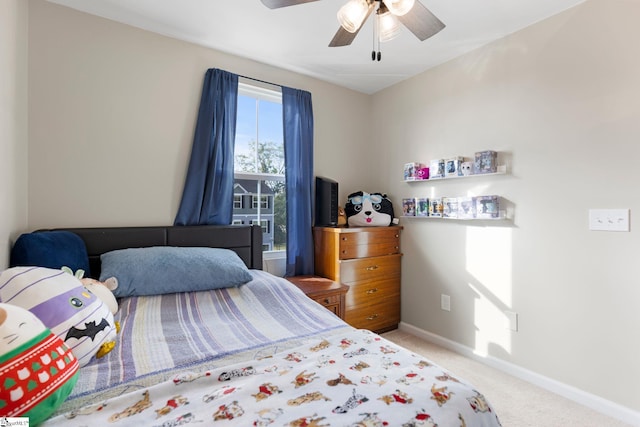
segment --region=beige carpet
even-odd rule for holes
[[[496,411],[503,427],[630,427],[629,425],[600,413],[493,368],[399,330],[395,330],[381,335],[391,341],[423,356],[470,382],[485,395]]]

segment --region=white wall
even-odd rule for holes
[[[158,35],[39,0],[29,2],[29,128],[30,132],[29,183],[29,227],[135,225],[172,224],[180,201],[205,71],[209,68],[219,68],[263,80],[311,91],[313,98],[315,125],[315,174],[340,178],[342,199],[351,188],[359,188],[368,178],[352,166],[352,159],[366,156],[370,133],[367,126],[370,108],[369,96],[273,67]]]
[[[473,223],[437,220],[404,219],[403,245],[402,320],[411,325],[633,409],[640,410],[640,341],[637,334],[640,323],[640,246],[638,217],[640,170],[633,165],[640,157],[640,54],[639,2],[620,0],[593,0],[372,96],[374,117],[384,113],[387,118],[374,132],[379,154],[378,185],[393,195],[396,209],[401,213],[401,199],[407,197],[501,194],[513,208],[514,216],[504,223]],[[403,163],[459,155],[469,156],[486,149],[498,150],[510,166],[510,175],[428,183],[402,183]],[[587,227],[588,208],[631,208],[631,233],[591,232]],[[506,330],[504,310],[519,313],[519,332]],[[440,310],[440,294],[451,295],[451,312]]]
[[[16,230],[26,227],[27,219],[27,63],[27,38],[28,4],[21,0],[0,0],[0,62],[2,66],[0,73],[0,201],[0,260],[0,271],[8,266],[11,240],[16,237]]]

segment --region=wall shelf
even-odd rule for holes
[[[489,194],[473,196],[436,196],[427,197],[423,196],[402,198],[402,218],[421,219],[433,219],[447,221],[464,221],[487,222],[502,221],[513,218],[513,206],[509,204],[498,194]],[[479,170],[492,170],[495,166],[495,172],[461,175],[453,174],[461,170],[470,170],[461,166],[467,163],[458,163],[464,158],[460,156],[447,162],[447,169],[453,173],[448,176],[425,179],[406,179],[402,181],[407,183],[448,181],[463,178],[470,178],[493,177],[507,174],[507,161],[499,164],[497,160],[497,152],[489,151],[475,153],[475,162],[472,169]],[[404,168],[405,177],[414,177],[420,175],[415,173],[418,163],[407,163]],[[438,163],[438,169],[444,168],[442,161],[430,163]],[[491,155],[485,159],[485,154]]]
[[[399,218],[415,219],[422,220],[422,219],[431,220],[456,221],[469,221],[473,222],[482,221],[498,221],[509,220],[506,210],[500,210],[498,214],[500,216],[493,218],[465,218],[449,217],[429,216],[425,216],[407,215],[403,215]]]
[[[436,178],[409,180],[403,180],[403,182],[408,183],[420,183],[431,182],[452,180],[464,178],[477,178],[490,176],[503,175],[507,174],[507,170],[506,165],[497,165],[497,171],[492,173],[475,174],[458,176],[447,176],[440,178]]]

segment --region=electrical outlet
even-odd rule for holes
[[[589,209],[589,230],[600,231],[616,231],[629,232],[629,209]]]
[[[507,328],[513,331],[518,331],[518,314],[515,312],[509,311],[505,311],[505,314],[507,318]]]
[[[449,311],[451,310],[450,303],[450,296],[448,295],[442,294],[441,297],[441,309],[445,311]]]

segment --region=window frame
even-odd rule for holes
[[[258,193],[252,196],[252,205],[257,211],[256,219],[250,221],[259,223],[264,233],[270,233],[273,239],[275,228],[275,206],[273,206],[274,211],[267,215],[271,215],[266,219],[261,216],[261,209],[269,210],[269,194],[261,194],[261,186],[263,181],[270,181],[285,182],[287,176],[283,175],[270,173],[238,172],[234,171],[234,179],[243,179],[254,180],[258,182]],[[244,82],[241,80],[238,84],[238,96],[245,96],[254,98],[258,100],[276,103],[282,105],[282,94],[280,90],[275,90],[270,84],[268,88],[263,86],[258,82],[251,81],[251,83]],[[270,243],[265,245],[269,248],[262,253],[280,254],[284,255],[287,250],[273,250],[271,245],[276,243],[272,240]],[[256,200],[260,200],[265,204],[258,209],[255,207]],[[266,232],[264,227],[265,222],[267,227]]]
[[[243,196],[238,194],[239,195],[234,194],[234,199],[233,206],[234,210],[241,210],[243,207]]]
[[[258,195],[252,195],[252,209],[269,209],[269,199],[268,195],[264,194],[260,194]]]

